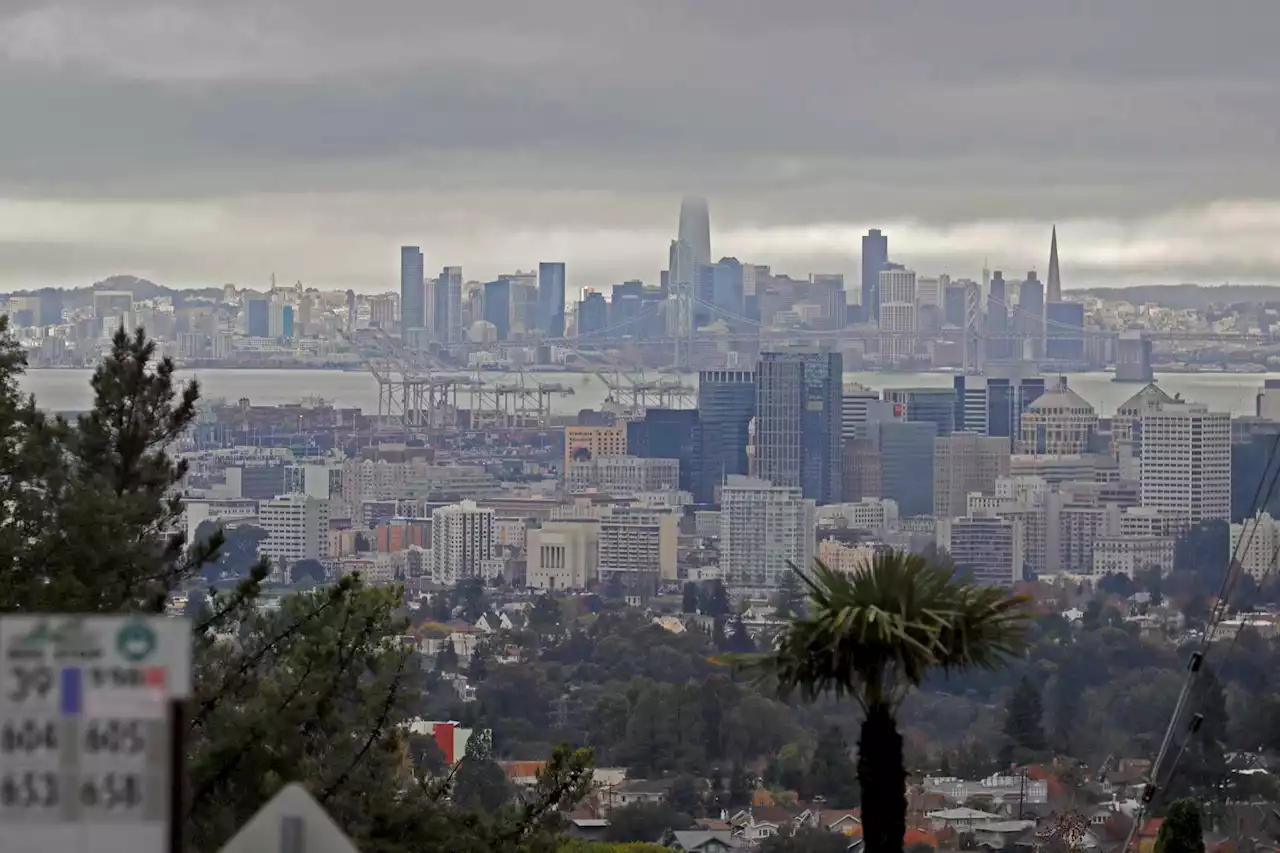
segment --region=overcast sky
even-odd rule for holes
[[[656,283],[685,192],[710,199],[713,251],[794,274],[857,269],[860,233],[875,225],[889,233],[891,257],[923,273],[978,277],[983,263],[1018,274],[1046,267],[1049,228],[1058,223],[1065,286],[1183,281],[1280,283],[1280,50],[1280,5],[1271,0],[1141,0],[862,2],[851,0],[368,0],[0,0],[0,289],[85,284],[119,272],[174,286],[283,281],[375,291],[395,287],[400,244],[421,244],[429,271],[460,264],[469,280],[564,259],[572,289],[639,277]]]

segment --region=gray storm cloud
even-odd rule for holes
[[[1049,224],[1059,223],[1068,284],[1277,279],[1280,257],[1270,236],[1280,224],[1280,174],[1270,162],[1280,131],[1275,88],[1280,59],[1271,46],[1280,8],[1262,1],[1207,5],[1175,0],[1049,6],[993,2],[889,4],[834,2],[560,0],[457,3],[199,2],[8,2],[0,12],[0,287],[82,283],[121,271],[176,285],[264,281],[272,272],[321,285],[390,288],[398,244],[422,243],[431,267],[460,263],[475,278],[553,258],[569,262],[571,286],[602,286],[625,277],[657,278],[683,192],[705,193],[712,203],[713,250],[800,274],[855,269],[859,231],[872,224],[889,230],[894,257],[925,272],[976,276],[984,259],[1009,271],[1043,267]]]

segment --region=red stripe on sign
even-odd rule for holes
[[[147,667],[144,672],[144,681],[148,686],[161,687],[165,686],[166,676],[166,670],[162,667]]]

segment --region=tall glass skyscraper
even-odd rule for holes
[[[462,267],[444,267],[435,285],[433,296],[433,338],[440,343],[458,343],[462,338],[461,292],[462,284]]]
[[[541,262],[539,266],[538,280],[539,326],[547,337],[560,338],[564,336],[565,324],[565,289],[566,283],[565,264],[561,262]]]
[[[800,487],[804,497],[821,504],[839,501],[841,496],[841,410],[843,362],[839,352],[762,352],[756,373],[755,472],[776,485]]]
[[[698,390],[698,414],[704,428],[708,448],[703,454],[710,457],[714,447],[714,458],[708,459],[707,466],[716,485],[729,475],[746,475],[748,471],[747,445],[749,441],[750,423],[756,412],[756,377],[754,371],[714,369],[700,371]]]
[[[861,274],[861,303],[864,315],[869,322],[878,322],[880,305],[879,288],[879,274],[888,262],[887,236],[878,229],[872,229],[862,239]]]
[[[425,328],[425,310],[424,257],[418,246],[402,246],[401,251],[400,274],[400,296],[402,337],[408,329]]]

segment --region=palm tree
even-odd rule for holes
[[[865,570],[852,576],[837,572],[817,560],[809,574],[793,566],[807,587],[811,601],[808,615],[791,619],[779,636],[773,652],[759,660],[766,674],[775,679],[782,694],[796,692],[810,700],[828,692],[857,701],[864,712],[858,747],[857,774],[861,788],[864,849],[867,853],[902,853],[906,826],[906,779],[902,738],[895,719],[901,703],[931,670],[960,671],[972,668],[994,668],[1024,647],[1028,619],[1024,597],[1011,595],[1002,589],[977,585],[920,557],[895,552],[877,556]]]

